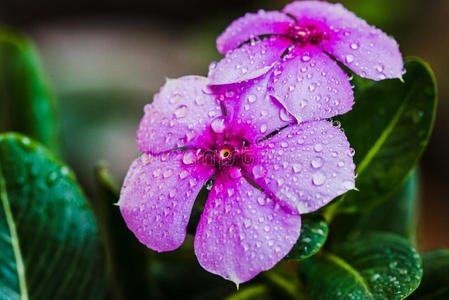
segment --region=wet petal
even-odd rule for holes
[[[295,47],[283,58],[283,62],[276,66],[271,74],[270,87],[272,96],[281,102],[285,107],[299,122],[313,120],[318,120],[335,116],[349,111],[352,107],[354,98],[352,89],[346,73],[335,62],[319,49],[313,46],[306,46],[301,48]]]
[[[246,44],[241,47],[227,53],[225,57],[215,65],[214,63],[210,69],[209,73],[210,85],[217,85],[237,83],[253,79],[261,76],[268,72],[279,59],[284,52],[291,44],[290,40],[283,38],[274,36],[259,41]]]
[[[194,201],[199,191],[212,174],[214,170],[195,163],[191,156],[196,154],[192,151],[178,151],[156,156],[144,154],[133,162],[124,181],[121,191],[119,203],[121,213],[129,229],[135,234],[139,241],[148,247],[159,252],[173,250],[180,246],[185,239],[186,229]],[[184,159],[187,155],[189,160]]]
[[[277,11],[267,11],[261,10],[257,13],[248,13],[244,16],[232,22],[226,29],[217,39],[217,48],[220,53],[224,54],[231,50],[235,49],[243,43],[251,39],[257,38],[258,36],[270,34],[283,34],[288,26],[289,23],[293,23],[292,19],[286,15]]]
[[[161,89],[159,93],[155,95],[153,103],[149,104],[145,106],[145,114],[140,124],[137,134],[137,140],[140,151],[144,153],[158,153],[182,146],[194,146],[199,144],[197,137],[201,135],[211,123],[214,118],[222,115],[221,108],[214,95],[210,95],[207,86],[208,82],[206,78],[198,76],[187,76],[177,79],[169,79]]]
[[[354,189],[355,179],[353,158],[349,144],[343,132],[326,121],[315,121],[291,126],[272,137],[255,145],[254,152],[256,164],[248,175],[252,179],[262,188],[271,193],[284,205],[295,211],[302,213],[307,213],[315,211],[328,203],[333,199],[349,190]]]
[[[249,280],[262,271],[270,269],[288,253],[300,235],[300,216],[296,214],[291,214],[276,204],[262,192],[256,189],[243,178],[228,181],[222,177],[217,177],[210,194],[196,232],[194,246],[199,263],[208,271],[221,276],[238,284]]]
[[[233,128],[232,132],[244,138],[252,144],[263,138],[274,131],[294,122],[295,118],[275,99],[268,94],[267,89],[269,74],[263,76],[241,84],[217,86],[214,89],[222,100],[228,116],[232,121]],[[245,130],[238,130],[245,127]]]
[[[366,28],[354,29],[338,32],[332,40],[323,45],[323,49],[332,55],[347,66],[359,76],[375,80],[381,80],[389,78],[401,78],[404,69],[402,57],[397,43],[393,38],[389,37],[383,32],[375,27],[370,26]]]
[[[319,25],[323,28],[327,28],[330,39],[323,42],[322,49],[331,54],[351,69],[360,76],[376,80],[388,78],[401,78],[403,69],[403,63],[397,42],[392,38],[388,37],[384,32],[368,24],[362,19],[358,17],[353,13],[347,10],[340,4],[333,4],[325,2],[313,1],[302,1],[292,3],[286,6],[283,11],[296,17],[299,23],[314,23]]]

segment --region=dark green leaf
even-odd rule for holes
[[[401,237],[386,233],[374,232],[365,235],[356,240],[340,244],[334,247],[328,252],[321,252],[310,258],[300,262],[299,269],[299,274],[307,288],[308,298],[314,299],[403,299],[415,290],[419,285],[422,275],[421,260],[417,252]]]
[[[45,145],[49,149],[57,156],[59,153],[59,125],[55,108],[55,104],[51,90],[37,52],[33,45],[24,37],[11,31],[5,30],[0,30],[0,119],[5,122],[3,130],[9,130],[18,131],[29,136]]]
[[[77,184],[73,174],[68,167],[55,160],[47,150],[27,137],[12,133],[0,134],[0,196],[2,205],[0,211],[0,299],[100,299],[103,293],[103,254],[94,218],[83,194]]]
[[[413,293],[409,299],[424,300],[445,300],[449,299],[449,250],[443,249],[425,253],[423,256],[423,264],[424,274],[422,282],[418,289]]]
[[[340,242],[344,240],[348,240],[356,238],[366,233],[373,231],[383,231],[397,234],[405,238],[414,245],[416,244],[416,239],[418,192],[418,175],[415,169],[411,174],[401,188],[392,196],[388,200],[371,210],[364,213],[347,215],[347,214],[336,216],[332,221],[332,233],[329,238],[330,243]]]
[[[301,260],[309,257],[313,255],[322,247],[326,240],[328,232],[328,226],[326,222],[322,216],[318,215],[302,215],[302,221],[301,234],[297,242],[293,248],[290,253],[284,258],[290,260]]]
[[[119,193],[118,189],[113,182],[105,166],[99,166],[96,170],[96,178],[99,192],[99,196],[96,205],[95,210],[98,216],[100,227],[100,231],[105,242],[108,261],[108,272],[109,284],[112,291],[114,299],[148,299],[152,298],[151,290],[152,284],[149,274],[149,258],[150,250],[138,241],[133,234],[127,227],[120,213],[119,207],[115,205],[118,201],[119,197]]]
[[[416,60],[409,60],[405,65],[407,72],[404,77],[405,83],[395,80],[386,80],[367,85],[363,85],[357,90],[355,95],[356,101],[353,110],[339,118],[352,147],[356,150],[354,158],[357,167],[355,172],[359,175],[356,180],[356,186],[360,191],[351,191],[345,194],[340,201],[336,202],[331,210],[335,212],[355,212],[359,210],[368,210],[389,197],[399,188],[416,164],[426,146],[434,123],[436,104],[436,89],[434,77],[430,69],[426,64]]]

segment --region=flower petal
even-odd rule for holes
[[[226,29],[217,39],[217,48],[220,53],[224,54],[231,50],[235,49],[243,43],[251,39],[257,38],[258,36],[270,34],[283,34],[290,23],[294,23],[292,19],[283,13],[276,11],[269,11],[259,10],[258,13],[248,13],[244,16],[232,22]]]
[[[228,117],[231,121],[233,129],[233,133],[242,137],[251,143],[254,143],[276,130],[295,122],[295,118],[274,98],[269,95],[266,88],[268,84],[269,74],[265,74],[264,76],[239,84],[215,86],[213,88],[224,105]],[[244,131],[234,132],[244,126]]]
[[[291,214],[268,198],[266,194],[255,188],[243,178],[232,180],[218,176],[211,191],[202,216],[197,228],[194,244],[195,250],[199,263],[208,271],[221,276],[238,284],[249,280],[262,271],[270,269],[288,253],[299,237],[301,223],[299,214]]]
[[[302,213],[307,213],[315,211],[328,203],[333,199],[349,190],[354,189],[355,179],[354,171],[355,167],[349,144],[343,132],[326,121],[315,121],[291,126],[270,138],[254,145],[255,158],[256,164],[248,176],[263,189],[271,193],[284,205],[295,211]]]
[[[253,79],[261,76],[268,72],[272,67],[280,58],[287,48],[291,45],[291,41],[285,38],[275,36],[247,44],[245,44],[241,47],[227,53],[225,57],[216,64],[212,64],[209,73],[210,85],[217,85],[237,83]]]
[[[354,96],[347,74],[335,62],[319,49],[313,46],[306,46],[301,48],[295,47],[283,58],[283,62],[276,66],[271,74],[270,87],[271,95],[280,101],[285,107],[299,122],[329,118],[346,112],[350,110],[353,104]]]
[[[296,17],[299,23],[306,22],[314,22],[322,25],[327,28],[330,37],[329,41],[323,41],[322,49],[331,54],[351,69],[360,76],[376,80],[388,78],[398,78],[402,77],[403,65],[402,57],[397,42],[378,29],[368,24],[362,19],[358,17],[353,13],[347,10],[340,4],[333,4],[325,2],[313,1],[300,1],[289,4],[282,10]]]
[[[207,94],[207,79],[199,76],[186,76],[173,80],[169,79],[156,96],[155,94],[153,103],[145,106],[145,114],[141,121],[137,134],[137,141],[140,151],[144,153],[158,153],[172,149],[177,147],[198,145],[197,137],[201,135],[211,123],[213,119],[222,115],[220,104],[215,99],[214,95]]]
[[[364,29],[360,28],[340,32],[328,42],[323,45],[323,49],[332,55],[361,77],[377,80],[381,80],[390,78],[401,78],[404,70],[402,57],[397,42],[380,30],[370,26]]]
[[[171,152],[156,156],[144,154],[133,162],[124,181],[121,191],[119,203],[121,213],[129,229],[135,234],[139,241],[148,247],[159,252],[173,250],[179,247],[185,239],[186,229],[193,204],[198,193],[205,183],[213,173],[213,169],[195,164],[190,158],[195,153],[190,150]],[[183,159],[187,155],[189,159],[188,164],[183,163]]]

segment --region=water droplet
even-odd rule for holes
[[[280,111],[280,119],[287,122],[292,121],[293,121],[294,118],[293,117],[285,108],[281,108]]]
[[[184,170],[179,174],[180,179],[185,179],[188,175],[188,171]]]
[[[260,196],[257,200],[258,202],[261,206],[265,205],[265,198],[261,197]]]
[[[188,165],[193,164],[196,160],[196,154],[193,152],[189,151],[184,154],[182,160],[184,164]]]
[[[169,193],[169,197],[172,198],[174,198],[176,194],[176,191],[175,190],[171,190]]]
[[[226,128],[226,122],[225,117],[219,117],[217,118],[216,118],[212,121],[211,126],[212,130],[216,133],[221,133],[225,132]]]
[[[312,158],[311,164],[313,168],[317,169],[322,167],[323,165],[323,159],[321,157],[317,157],[313,159]]]
[[[247,98],[248,102],[252,103],[256,101],[257,99],[256,95],[252,94],[248,95]]]
[[[235,167],[230,171],[229,176],[232,179],[237,179],[241,177],[242,177],[241,170],[240,168],[236,167]]]
[[[172,176],[173,172],[171,169],[166,169],[165,171],[164,169],[163,176],[164,178],[168,178]]]
[[[255,179],[258,179],[265,176],[267,171],[261,166],[259,165],[257,165],[253,167],[252,172],[254,176]]]
[[[303,62],[307,62],[310,61],[311,57],[309,55],[305,54],[301,57],[301,59]]]
[[[381,65],[378,65],[375,67],[377,72],[379,72],[380,73],[384,71],[384,66],[380,64]]]
[[[313,174],[312,179],[313,184],[317,186],[323,185],[326,179],[325,175],[323,173],[319,172]]]
[[[323,149],[323,145],[318,143],[318,145],[317,143],[314,147],[314,150],[317,152],[321,152]]]
[[[175,111],[175,117],[178,118],[183,118],[187,116],[189,112],[189,110],[187,106],[185,105],[180,105]]]
[[[296,163],[292,165],[292,166],[294,173],[299,173],[301,172],[303,167],[301,163]]]
[[[268,125],[265,124],[261,125],[260,129],[261,133],[265,133],[267,130],[267,126]]]
[[[54,170],[47,175],[46,180],[47,184],[50,186],[54,185],[57,181],[59,179],[59,175],[57,170]]]
[[[344,162],[341,161],[337,163],[337,166],[341,168],[342,166],[343,168],[345,164],[344,163]]]
[[[352,63],[354,60],[354,56],[350,54],[348,55],[346,55],[346,62],[348,63]]]
[[[155,177],[155,178],[159,176],[162,172],[163,171],[159,168],[153,171],[153,177]]]
[[[212,189],[213,185],[213,181],[211,180],[207,182],[206,185],[206,189],[210,191]]]
[[[284,141],[282,142],[281,143],[281,147],[286,148],[288,147],[288,143]]]
[[[360,47],[359,46],[357,43],[352,43],[350,46],[351,49],[356,50]]]

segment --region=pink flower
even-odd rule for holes
[[[121,212],[129,228],[144,245],[159,252],[174,250],[182,244],[186,235],[186,229],[196,196],[205,183],[215,174],[206,205],[196,230],[194,246],[199,263],[206,269],[238,284],[251,279],[260,272],[271,268],[289,252],[299,237],[301,223],[300,214],[312,212],[323,206],[337,196],[354,188],[354,166],[349,144],[343,132],[325,120],[305,122],[301,124],[292,123],[293,117],[287,113],[277,101],[269,96],[261,86],[265,86],[266,76],[246,83],[212,91],[205,77],[189,76],[174,80],[169,80],[156,96],[152,104],[147,105],[137,135],[138,146],[143,154],[133,162],[124,181],[119,202]],[[271,132],[284,128],[273,136],[266,138]],[[256,189],[248,180],[260,187]],[[222,114],[225,107],[226,117]]]
[[[219,52],[227,56],[218,63],[211,65],[209,76],[212,85],[237,83],[258,77],[270,71],[268,87],[271,96],[275,97],[299,121],[310,118],[315,106],[320,106],[325,110],[331,111],[337,109],[342,113],[349,111],[353,103],[353,93],[347,75],[330,56],[334,57],[360,76],[376,80],[388,78],[401,78],[403,70],[403,61],[396,41],[347,10],[342,5],[316,1],[297,1],[286,6],[282,12],[261,10],[257,14],[249,13],[233,22],[217,39],[217,47]],[[318,117],[331,117],[329,113],[320,116]]]

